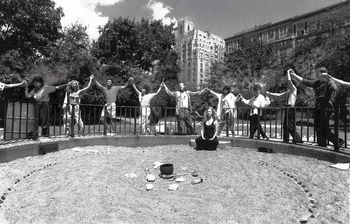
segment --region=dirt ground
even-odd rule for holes
[[[349,172],[330,168],[330,163],[314,159],[290,155],[261,153],[251,149],[225,147],[213,152],[207,151],[194,151],[189,146],[180,145],[176,146],[166,146],[131,148],[106,146],[97,146],[69,149],[41,156],[26,158],[0,164],[0,192],[2,199],[0,206],[0,223],[177,223],[301,223],[349,223],[350,196],[350,183]],[[185,181],[180,183],[177,191],[169,191],[167,187],[175,181],[158,178],[159,168],[152,167],[156,161],[174,163],[175,173],[184,175]],[[156,175],[153,191],[146,191],[147,172]],[[191,181],[196,179],[189,174],[195,170],[204,179],[203,183],[192,185]],[[136,173],[136,177],[129,176]]]

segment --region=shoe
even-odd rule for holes
[[[265,137],[264,139],[263,137],[263,140],[268,141],[269,139],[269,137]]]
[[[293,140],[292,142],[295,144],[298,143],[303,144],[301,143],[305,143],[301,140],[296,141],[294,140]]]

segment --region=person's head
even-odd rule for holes
[[[223,94],[226,95],[230,93],[231,92],[231,88],[229,86],[225,86],[223,89]]]
[[[180,92],[182,92],[186,91],[186,85],[185,87],[184,83],[180,83],[179,85],[180,89]]]
[[[113,83],[112,79],[107,79],[106,86],[107,84],[107,88],[111,88]]]
[[[213,107],[208,107],[205,112],[204,118],[204,122],[210,119],[210,118],[214,118],[212,119],[217,120],[216,113],[216,112]]]
[[[253,89],[253,93],[255,97],[259,95],[261,92],[261,86],[257,84],[254,84],[253,88],[251,89]]]
[[[35,88],[35,89],[39,89],[44,85],[44,81],[42,77],[40,76],[35,76],[32,81],[33,85]]]
[[[70,84],[70,90],[74,92],[75,92],[79,90],[79,85],[78,81],[74,80],[72,80]]]
[[[328,74],[328,69],[327,71],[326,67],[322,66],[318,67],[316,67],[313,71],[316,78],[317,79],[323,80],[325,79],[327,74]]]
[[[150,91],[150,87],[148,85],[144,85],[141,89],[141,92],[143,96],[149,93]]]

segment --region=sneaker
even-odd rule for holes
[[[269,139],[269,137],[265,137],[264,139],[263,137],[263,140],[268,141]]]

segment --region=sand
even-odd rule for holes
[[[298,223],[304,220],[308,223],[349,223],[349,199],[350,183],[349,172],[331,168],[329,162],[292,155],[261,153],[251,149],[227,147],[213,152],[192,150],[189,146],[181,145],[177,146],[165,146],[132,148],[105,146],[97,146],[69,149],[41,156],[26,158],[0,164],[0,194],[6,197],[0,208],[0,223],[150,223]],[[177,190],[169,192],[168,187],[175,181],[158,178],[159,170],[152,166],[156,161],[174,163],[175,173],[184,175],[185,181],[180,183]],[[146,192],[146,177],[148,173],[156,175],[152,190]],[[189,175],[195,169],[204,182],[192,186],[191,182],[196,178]]]

